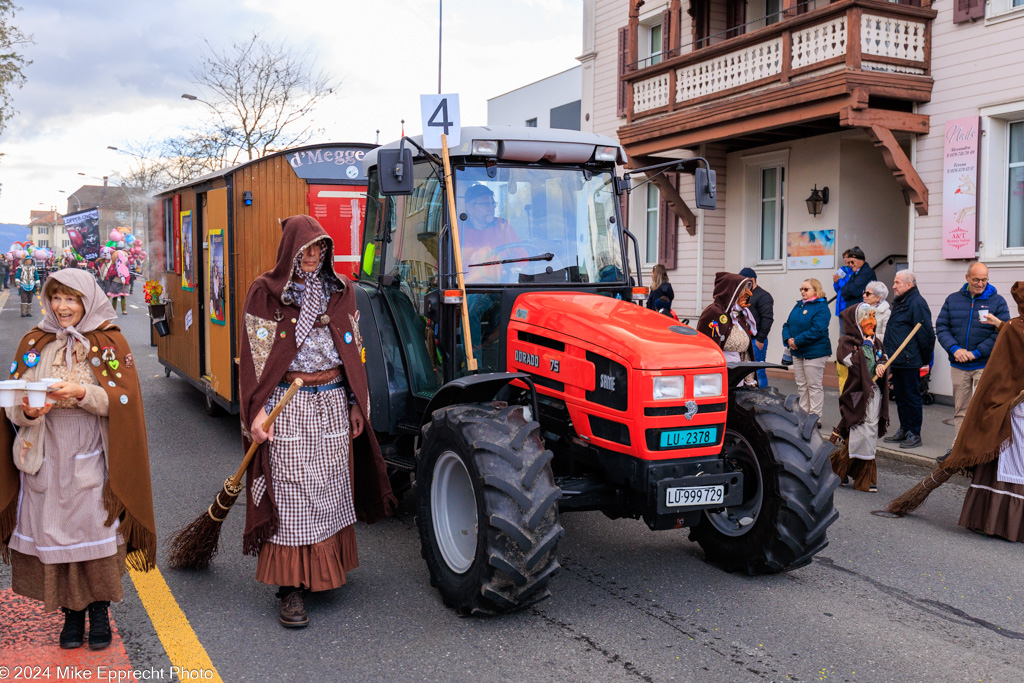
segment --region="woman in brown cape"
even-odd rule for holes
[[[888,360],[881,342],[876,336],[875,308],[867,303],[846,308],[842,313],[844,334],[840,339],[837,350],[837,360],[848,369],[848,376],[839,399],[841,419],[833,431],[832,442],[836,443],[841,439],[846,440],[846,447],[833,453],[832,464],[834,471],[845,484],[848,476],[852,477],[855,490],[877,492],[877,466],[875,460],[876,440],[885,434],[888,426],[888,378],[882,365]]]
[[[347,572],[358,566],[354,521],[372,522],[388,515],[396,504],[376,439],[368,424],[369,398],[354,286],[333,273],[333,241],[314,218],[302,215],[284,219],[276,266],[255,280],[246,296],[240,365],[241,416],[244,448],[253,440],[261,444],[247,472],[247,509],[243,552],[258,556],[257,581],[279,587],[280,624],[291,629],[308,625],[302,590],[323,591],[344,585]],[[296,377],[305,383],[266,433],[262,427],[270,411]]]
[[[49,385],[46,407],[33,409],[26,403],[7,409],[7,415],[18,428],[17,436],[6,419],[0,419],[0,557],[11,563],[13,592],[44,602],[46,610],[64,609],[65,620],[59,641],[62,648],[77,648],[83,644],[86,609],[89,614],[89,646],[95,650],[108,646],[111,640],[107,605],[124,597],[121,580],[126,560],[134,569],[147,570],[154,566],[156,542],[146,431],[139,383],[129,345],[112,321],[116,314],[94,278],[84,270],[66,269],[52,274],[43,289],[44,320],[22,339],[10,371],[12,378],[31,381],[49,378],[60,380]]]
[[[753,360],[752,340],[757,332],[756,322],[749,308],[749,301],[752,290],[752,280],[739,275],[726,272],[717,272],[715,278],[715,283],[712,303],[705,308],[699,319],[697,329],[715,341],[723,351],[727,361],[748,361]],[[756,380],[752,380],[753,374],[744,379],[744,383],[756,386]]]
[[[966,496],[958,525],[986,534],[1002,537],[1012,541],[1024,541],[1024,281],[1019,281],[1011,287],[1011,293],[1018,306],[1018,316],[1004,323],[989,313],[988,321],[999,326],[999,334],[950,455],[942,464],[949,471],[974,467],[972,482]]]

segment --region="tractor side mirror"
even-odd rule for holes
[[[716,171],[703,167],[699,167],[695,169],[695,203],[698,209],[716,210]]]
[[[384,196],[401,195],[411,195],[413,191],[413,172],[412,149],[383,149],[378,152],[378,168],[380,191]]]

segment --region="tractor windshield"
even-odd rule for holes
[[[524,167],[488,167],[456,166],[456,196],[463,268],[467,285],[506,284],[608,283],[624,281],[622,252],[614,206],[617,199],[613,189],[611,174],[573,169]]]

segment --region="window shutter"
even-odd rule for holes
[[[745,34],[746,0],[727,0],[726,13],[727,11],[727,30],[726,37],[730,38]]]
[[[618,45],[619,49],[618,72],[619,79],[618,83],[617,114],[618,118],[627,116],[628,96],[628,90],[629,84],[621,79],[626,73],[628,65],[629,45],[629,26],[619,28]]]
[[[672,14],[671,10],[665,10],[662,14],[662,44],[661,48],[662,54],[662,60],[668,59],[672,56],[671,52],[672,46]]]
[[[709,0],[691,0],[687,12],[692,18],[692,34],[691,39],[695,49],[699,49],[706,46],[709,32],[708,15],[709,17]]]
[[[661,193],[659,207],[658,261],[668,270],[676,269],[678,218],[664,198],[664,193]],[[678,174],[665,174],[672,187],[678,189]]]
[[[954,23],[964,23],[975,20],[984,18],[985,10],[985,0],[954,0]]]

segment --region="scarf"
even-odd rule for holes
[[[323,266],[326,249],[321,250],[320,260],[314,272],[308,273],[302,269],[301,264],[302,255],[306,247],[311,245],[306,245],[295,258],[296,262],[295,273],[304,281],[304,290],[301,295],[300,312],[296,325],[295,337],[296,347],[301,347],[324,308],[324,299],[323,284],[320,279],[319,275]]]

